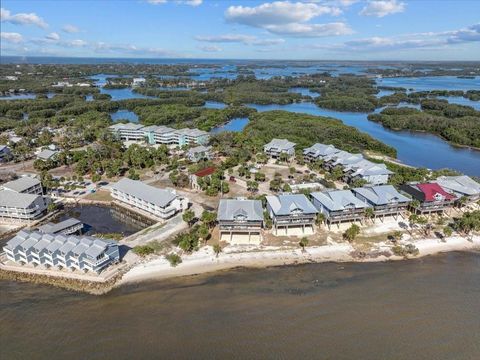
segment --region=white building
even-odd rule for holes
[[[286,139],[273,139],[264,146],[264,152],[270,157],[275,158],[279,158],[281,154],[285,154],[288,158],[292,157],[295,153],[295,143],[291,142]]]
[[[6,183],[1,186],[0,189],[13,191],[19,193],[43,195],[43,190],[41,182],[37,179],[29,176],[24,176],[12,181]]]
[[[13,262],[23,264],[42,265],[46,267],[53,267],[77,270],[99,272],[110,264],[119,261],[120,258],[118,244],[114,241],[82,236],[72,236],[45,234],[38,232],[31,232],[22,230],[3,247],[8,259]]]
[[[45,198],[40,195],[24,193],[20,193],[9,190],[0,190],[0,220],[8,220],[31,221],[41,216],[46,211],[48,203],[46,198]]]
[[[140,78],[133,78],[132,83],[132,87],[135,87],[144,85],[146,81],[146,79],[142,77],[138,77]]]
[[[165,189],[161,189],[145,184],[140,181],[130,180],[132,179],[124,178],[111,186],[111,194],[113,198],[123,203],[142,210],[162,219],[167,219],[184,210],[188,208],[188,199],[180,196],[173,190]]]

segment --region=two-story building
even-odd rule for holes
[[[273,139],[264,146],[264,151],[269,157],[274,158],[280,158],[283,153],[286,157],[289,158],[295,155],[295,143],[291,142],[286,139]]]
[[[325,156],[323,165],[327,170],[331,170],[337,166],[339,166],[343,168],[356,163],[364,159],[362,154],[353,154],[342,150],[335,153]]]
[[[376,186],[366,186],[352,189],[352,190],[356,197],[373,208],[375,218],[379,217],[383,218],[387,216],[392,216],[396,217],[405,213],[411,201],[410,198],[400,193],[396,188],[391,185],[380,185]]]
[[[361,222],[365,217],[365,209],[369,207],[369,205],[357,198],[351,190],[332,190],[328,191],[311,193],[313,204],[317,210],[325,216],[325,220],[327,224],[339,224],[343,222],[353,222],[357,221]]]
[[[43,195],[43,190],[42,185],[40,180],[29,176],[25,176],[19,178],[15,180],[10,181],[0,186],[1,189],[13,191],[19,193]]]
[[[387,169],[385,164],[378,163],[374,163],[367,160],[363,159],[361,160],[344,166],[343,168],[344,174],[343,178],[345,182],[349,183],[353,183],[358,180],[362,180],[369,184],[374,185],[379,185],[388,183],[389,178],[393,172]]]
[[[264,218],[262,204],[261,200],[251,200],[239,198],[239,199],[220,199],[217,215],[217,220],[219,225],[220,239],[235,245],[247,245],[252,244],[259,245],[262,239],[261,232]]]
[[[207,146],[200,145],[189,149],[187,153],[187,158],[191,161],[196,163],[197,162],[204,160],[211,160],[212,158],[211,147]]]
[[[13,221],[28,222],[36,219],[46,212],[48,203],[48,199],[40,195],[24,193],[20,193],[9,190],[0,190],[0,220],[9,221]]]
[[[267,211],[273,223],[274,233],[276,235],[299,236],[314,234],[314,226],[317,210],[304,194],[279,194],[279,195],[266,196],[267,204]]]
[[[145,184],[139,181],[124,178],[111,186],[111,196],[116,200],[135,209],[136,208],[162,219],[167,219],[188,208],[188,199],[178,195],[174,190],[166,189],[161,189]]]
[[[443,212],[452,206],[457,199],[456,196],[447,192],[436,182],[426,183],[420,183],[412,182],[400,186],[400,189],[410,195],[415,201],[410,202],[410,207],[413,212],[424,215],[424,214],[439,213],[443,214]]]
[[[480,200],[480,184],[468,176],[464,175],[458,176],[442,176],[437,178],[436,182],[447,192],[455,196],[459,199],[466,198],[467,202],[470,203]]]
[[[312,146],[303,150],[303,154],[305,162],[313,162],[321,160],[322,161],[327,157],[339,152],[340,150],[336,148],[332,145],[328,145],[317,143]]]

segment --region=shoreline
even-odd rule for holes
[[[480,236],[474,236],[471,241],[461,237],[457,236],[449,238],[444,242],[435,238],[424,239],[412,242],[419,250],[419,255],[406,257],[393,255],[386,256],[391,246],[387,244],[380,244],[376,250],[367,252],[362,256],[355,255],[355,250],[349,243],[333,243],[328,245],[313,247],[307,247],[304,253],[300,248],[290,249],[264,249],[252,251],[234,252],[236,251],[221,253],[216,257],[211,246],[202,248],[198,252],[182,257],[182,263],[173,268],[165,258],[157,258],[146,261],[131,268],[118,282],[117,286],[153,280],[161,280],[179,277],[196,275],[237,268],[265,268],[273,266],[279,266],[315,263],[335,262],[339,263],[350,262],[381,262],[414,259],[447,252],[480,250]]]

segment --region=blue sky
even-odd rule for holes
[[[113,0],[51,1],[1,0],[1,55],[43,56],[170,58],[306,59],[381,60],[480,60],[480,1],[466,1],[336,0],[271,1],[241,0],[237,1],[197,0]]]

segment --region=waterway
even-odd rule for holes
[[[134,111],[124,110],[119,110],[115,112],[110,114],[112,121],[116,122],[120,120],[127,120],[130,122],[138,122],[139,120],[138,115],[133,112]]]
[[[215,274],[126,286],[100,297],[70,292],[47,286],[0,281],[0,350],[3,359],[116,359],[232,359],[403,359],[476,360],[480,351],[480,253],[451,253],[438,256],[404,262],[365,264],[313,264],[288,267],[249,270],[241,269]]]
[[[411,91],[453,90],[460,90],[464,91],[471,90],[480,90],[480,77],[475,77],[474,79],[460,78],[453,76],[432,76],[428,77],[406,77],[384,78],[377,78],[376,82],[378,86],[401,87]]]

